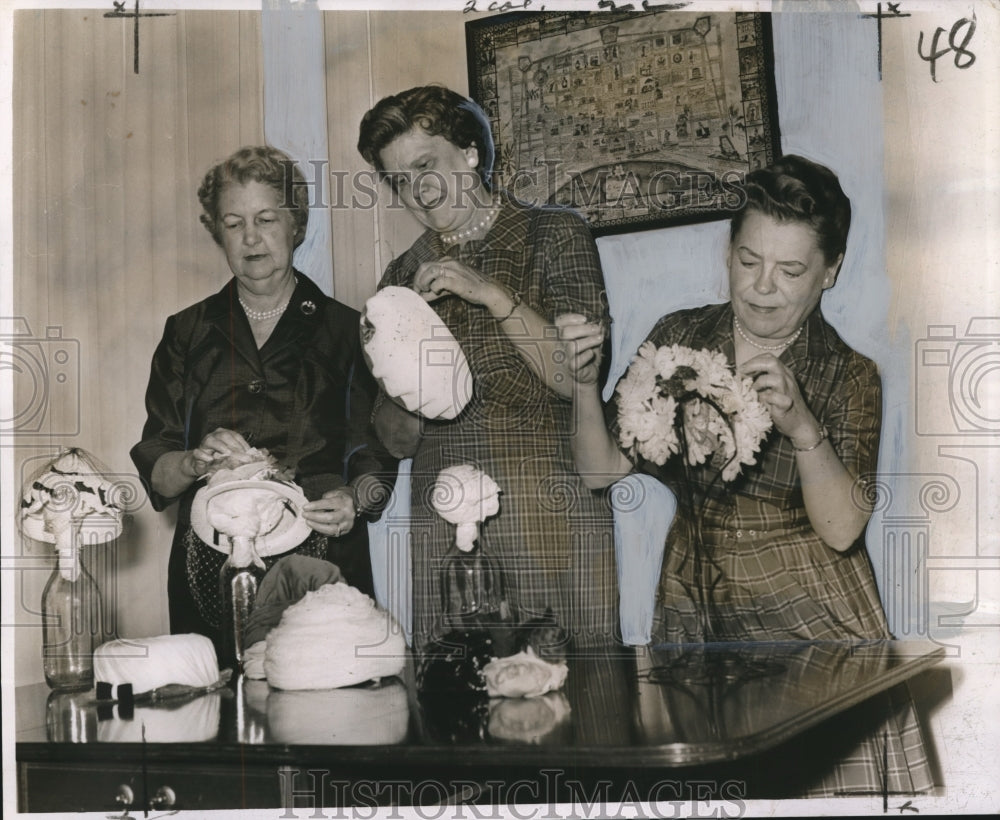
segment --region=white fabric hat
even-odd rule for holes
[[[453,419],[466,407],[472,395],[473,382],[467,359],[458,341],[432,307],[412,289],[392,286],[382,289],[367,301],[361,320],[364,354],[372,373],[386,392],[409,410],[429,419]]]

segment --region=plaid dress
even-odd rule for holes
[[[703,465],[684,469],[674,457],[661,467],[642,460],[635,466],[665,482],[678,497],[678,512],[667,538],[660,580],[654,640],[672,643],[699,642],[707,638],[700,617],[691,538],[699,538],[710,560],[701,588],[712,586],[714,638],[735,641],[858,641],[891,638],[862,536],[848,551],[839,552],[827,546],[811,527],[804,505],[793,447],[786,437],[773,430],[763,444],[755,465],[745,466],[736,480],[723,484],[714,467]],[[858,478],[857,491],[863,493],[876,468],[881,418],[881,383],[875,364],[848,347],[824,320],[818,307],[806,320],[802,333],[779,357],[795,375],[805,403],[828,430],[830,441],[845,467]],[[810,794],[831,794],[882,787],[883,737],[887,749],[889,789],[911,794],[932,785],[912,704],[905,690],[885,695],[885,723],[858,742],[836,769],[814,785]],[[660,319],[646,339],[657,346],[675,344],[721,351],[734,362],[733,308],[727,303],[675,312]],[[618,436],[616,393],[608,404],[608,422],[614,436]]]
[[[501,488],[500,511],[480,527],[479,547],[500,564],[508,599],[521,622],[541,615],[551,606],[560,624],[582,641],[605,639],[617,630],[617,601],[611,509],[604,494],[586,490],[574,469],[568,442],[571,406],[542,382],[496,320],[482,307],[449,295],[430,304],[462,346],[473,374],[474,388],[470,403],[456,419],[444,422],[423,421],[421,440],[413,460],[411,513],[414,646],[420,646],[443,631],[440,574],[442,560],[454,541],[454,526],[441,519],[431,506],[431,491],[440,469],[468,462],[492,477]],[[434,232],[425,232],[412,247],[389,265],[379,286],[410,286],[420,264],[448,257],[461,261],[511,291],[521,293],[523,302],[548,320],[571,311],[599,320],[608,316],[597,249],[584,222],[572,211],[552,208],[529,208],[507,198],[486,238],[445,250]]]

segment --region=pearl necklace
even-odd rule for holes
[[[290,298],[282,305],[273,309],[264,311],[256,311],[249,307],[242,297],[239,297],[239,301],[246,314],[251,320],[260,321],[272,319],[281,315],[287,308]]]
[[[281,305],[272,309],[263,311],[258,311],[253,309],[245,302],[241,296],[238,297],[239,302],[248,318],[255,321],[264,321],[278,317],[284,313],[287,308],[291,298],[291,294],[289,294],[289,298]],[[295,285],[298,283],[297,277],[295,277]]]
[[[791,345],[798,337],[802,333],[803,326],[801,326],[789,337],[777,344],[771,345],[760,344],[752,339],[745,333],[737,316],[734,313],[734,326],[739,336],[752,346],[760,350],[769,351],[780,351]]]
[[[500,210],[500,203],[494,203],[480,221],[470,227],[460,231],[439,234],[441,241],[446,244],[456,244],[479,233],[487,228],[493,222]]]

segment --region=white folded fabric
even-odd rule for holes
[[[118,639],[102,644],[94,653],[95,682],[109,684],[116,689],[123,685],[131,685],[132,695],[138,695],[169,684],[178,684],[199,688],[214,685],[220,676],[215,650],[210,638],[197,634],[181,634],[141,638]]]

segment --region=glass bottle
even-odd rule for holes
[[[46,704],[46,727],[48,741],[55,742],[87,743],[97,741],[97,709],[93,703],[91,693],[84,691],[76,692],[54,691],[49,694]]]
[[[441,568],[442,607],[445,623],[449,628],[486,628],[503,624],[511,620],[511,613],[506,597],[501,569],[495,560],[487,554],[476,540],[470,550],[464,552],[454,542],[444,558]]]
[[[93,651],[103,639],[101,595],[97,584],[82,564],[79,548],[59,549],[59,560],[43,591],[42,606],[44,628],[43,645],[43,664],[46,681],[52,689],[63,691],[77,691],[91,688],[94,680]]]
[[[265,573],[265,566],[257,554],[252,539],[234,538],[233,549],[220,570],[220,588],[223,616],[220,667],[231,667],[238,675],[242,670],[245,649],[244,640],[246,628],[254,605],[259,584]]]

